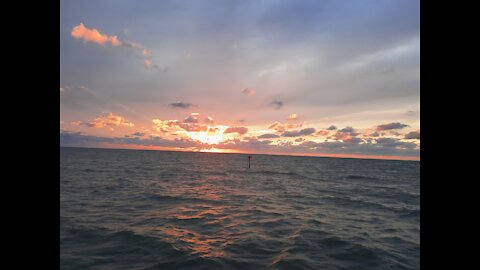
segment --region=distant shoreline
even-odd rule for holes
[[[324,158],[345,159],[352,159],[373,160],[396,161],[420,162],[420,159],[407,159],[410,157],[405,157],[405,159],[401,159],[393,157],[392,158],[358,157],[340,157],[332,156],[312,155],[290,154],[275,154],[261,153],[239,152],[234,153],[232,152],[212,152],[190,151],[169,150],[147,149],[143,149],[121,148],[112,148],[96,147],[74,146],[61,146],[60,144],[60,148],[70,148],[91,149],[114,150],[120,150],[143,151],[152,151],[169,152],[190,153],[213,154],[239,154],[243,155],[276,156],[281,156],[304,157]]]

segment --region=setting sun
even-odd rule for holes
[[[217,144],[221,142],[223,138],[222,134],[219,134],[211,132],[188,132],[187,135],[192,139],[199,141],[203,143],[212,144]]]

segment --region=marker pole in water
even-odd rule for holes
[[[249,155],[248,158],[248,168],[250,168],[250,161],[252,158],[253,157]]]

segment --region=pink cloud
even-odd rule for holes
[[[151,52],[145,48],[142,44],[126,41],[120,41],[117,36],[104,34],[94,28],[90,28],[86,27],[83,23],[81,23],[74,27],[71,32],[72,37],[76,39],[80,39],[85,42],[89,42],[98,44],[103,46],[106,45],[110,45],[116,47],[121,46],[121,47],[130,49],[135,51],[138,56],[142,59],[144,66],[148,69],[152,68],[160,70],[158,66],[152,62],[151,57]]]
[[[79,126],[80,125],[84,125],[90,127],[96,128],[113,127],[124,126],[129,127],[133,127],[134,125],[133,123],[124,117],[117,115],[113,114],[111,112],[106,115],[99,117],[96,118],[87,122],[75,121],[70,123],[73,125]]]
[[[223,133],[225,134],[232,133],[238,133],[239,135],[243,135],[248,132],[248,128],[244,127],[231,127],[227,128]]]
[[[82,39],[86,42],[90,42],[95,43],[102,45],[109,44],[113,46],[117,46],[121,45],[121,43],[115,35],[110,36],[105,34],[100,33],[97,29],[92,28],[92,29],[85,27],[83,23],[80,23],[80,24],[76,26],[72,29],[71,36],[77,39]]]

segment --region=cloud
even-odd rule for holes
[[[313,128],[306,128],[299,131],[287,131],[282,134],[283,137],[293,137],[304,136],[309,135],[315,133],[315,129]]]
[[[285,104],[281,101],[274,101],[269,104],[269,105],[274,107],[277,110],[281,109],[284,105]]]
[[[169,104],[170,107],[174,108],[187,109],[191,107],[196,106],[190,103],[187,103],[179,101],[176,102],[172,103]]]
[[[194,123],[183,123],[179,124],[179,126],[180,128],[185,130],[189,132],[200,132],[209,131],[208,126],[202,125],[198,125]]]
[[[356,132],[356,131],[354,128],[350,127],[345,127],[345,128],[338,130],[337,131],[333,136],[334,139],[336,140],[340,140],[345,142],[349,141],[350,142],[355,139],[353,138],[361,133]]]
[[[392,130],[389,132],[391,135],[398,136],[402,135],[398,132],[393,130]]]
[[[323,130],[319,130],[316,134],[316,135],[325,136],[329,134],[329,131]]]
[[[198,118],[194,115],[191,115],[187,117],[182,121],[185,123],[197,123],[199,122]]]
[[[166,139],[156,136],[151,136],[146,138],[132,137],[104,137],[89,135],[80,132],[60,131],[60,146],[97,146],[106,144],[109,145],[119,145],[148,146],[171,147],[185,149],[191,149],[195,148],[200,149],[204,147],[202,143],[187,139],[178,139],[178,138],[171,140]]]
[[[141,132],[136,132],[131,135],[134,136],[141,137],[145,135],[145,133]]]
[[[226,134],[231,133],[238,133],[239,135],[243,135],[248,132],[248,128],[244,127],[229,127],[222,133]]]
[[[90,29],[86,27],[85,27],[83,22],[73,28],[71,33],[72,37],[76,38],[77,39],[81,39],[85,42],[90,42],[95,43],[101,45],[109,44],[113,46],[117,46],[121,45],[121,43],[115,35],[110,36],[105,34],[101,34],[97,29]]]
[[[411,132],[410,132],[405,135],[405,139],[413,139],[420,140],[420,131],[413,131]]]
[[[410,111],[412,110],[408,111],[405,113],[406,116],[411,117],[418,117],[419,115],[419,111]]]
[[[299,144],[294,144],[290,141],[286,141],[275,144],[270,140],[259,140],[253,137],[245,137],[244,139],[236,138],[228,140],[215,144],[207,144],[191,139],[166,139],[156,136],[150,136],[145,138],[135,137],[116,137],[112,138],[87,135],[85,133],[60,130],[60,146],[90,146],[97,147],[105,144],[114,145],[133,145],[152,146],[173,147],[182,149],[198,151],[198,150],[214,148],[223,149],[233,149],[266,153],[296,153],[303,154],[307,153],[316,154],[343,154],[399,156],[419,157],[419,149],[415,143],[409,142],[404,142],[394,138],[380,138],[373,143],[372,141],[363,141],[357,138],[348,142],[323,142],[303,141]],[[294,141],[299,142],[303,138],[299,138]]]
[[[332,125],[326,129],[329,130],[335,130],[338,128],[336,126]]]
[[[254,89],[248,88],[243,88],[241,91],[242,94],[251,95],[255,95],[256,91]]]
[[[378,131],[388,130],[397,129],[401,129],[405,127],[408,127],[408,125],[397,122],[392,122],[387,124],[379,125],[377,128]]]
[[[214,121],[212,117],[206,117],[204,120],[205,123],[213,123]]]
[[[287,119],[287,120],[292,121],[299,119],[298,118],[297,114],[292,114],[288,116]]]
[[[276,134],[264,134],[257,137],[263,139],[272,138],[279,138],[280,136]]]
[[[351,127],[345,127],[345,128],[338,130],[338,132],[347,133],[354,133],[355,131],[356,130]]]
[[[83,122],[79,121],[73,122],[70,124],[77,125],[84,125],[90,127],[96,128],[113,127],[124,126],[129,127],[133,127],[134,125],[133,123],[124,117],[117,115],[113,114],[111,112],[106,115],[96,118],[87,122]]]
[[[283,132],[289,129],[295,128],[302,127],[302,123],[298,124],[282,124],[278,122],[276,122],[267,127],[269,128],[267,129],[273,129],[277,131],[278,132]]]
[[[163,121],[159,119],[152,119],[152,121],[153,125],[157,132],[158,131],[167,132],[171,129],[174,128],[178,128],[179,124],[179,121],[177,120],[165,120]]]
[[[152,68],[156,69],[160,71],[166,71],[160,69],[157,64],[152,63],[151,56],[151,52],[148,50],[141,44],[134,42],[124,41],[120,41],[116,35],[110,35],[99,33],[101,32],[94,28],[87,28],[82,22],[80,24],[74,27],[71,32],[71,36],[76,39],[80,39],[86,42],[94,43],[102,46],[109,45],[115,47],[121,47],[126,48],[132,50],[136,53],[138,57],[142,59],[143,63],[146,68]]]

